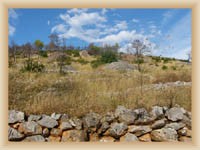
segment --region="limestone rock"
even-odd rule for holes
[[[74,119],[70,119],[69,121],[73,127],[74,127],[78,130],[81,130],[82,129],[83,121],[82,120],[77,118],[72,118]]]
[[[100,142],[115,142],[116,141],[113,137],[109,136],[103,136],[100,140]]]
[[[55,112],[51,114],[51,118],[56,119],[54,120],[59,120],[61,118],[61,114],[56,114]]]
[[[185,115],[183,115],[183,119],[180,121],[183,122],[185,125],[186,123],[186,125],[190,130],[192,127],[192,122],[190,118]]]
[[[158,120],[154,122],[151,126],[152,129],[157,129],[161,128],[165,126],[165,123],[166,119],[160,119],[162,120]]]
[[[27,122],[21,123],[18,129],[18,131],[25,134],[26,135],[35,135],[42,134],[42,127],[37,123],[33,121],[29,121]]]
[[[83,130],[68,130],[63,132],[61,141],[64,142],[77,142],[88,141],[88,137],[86,132]]]
[[[101,122],[102,123],[106,122],[111,123],[115,120],[115,116],[114,113],[110,112],[109,112],[104,116],[102,117]]]
[[[41,119],[42,116],[40,115],[31,115],[28,117],[28,121],[39,121],[37,120]]]
[[[9,111],[8,122],[10,124],[19,122],[23,122],[24,120],[24,116],[25,118],[24,112],[12,110]]]
[[[67,114],[62,114],[61,118],[59,119],[64,122],[69,120],[69,115]]]
[[[23,139],[24,137],[25,136],[16,130],[16,129],[9,127],[8,130],[8,140],[11,141],[19,141]]]
[[[151,137],[149,133],[145,134],[139,137],[139,140],[143,142],[151,142]]]
[[[176,130],[178,130],[184,127],[185,125],[186,124],[179,122],[181,123],[174,122],[173,123],[167,124],[164,126],[167,128],[172,128]]]
[[[98,128],[100,124],[100,115],[96,113],[90,113],[86,115],[83,119],[84,127],[87,128]]]
[[[120,142],[130,142],[139,141],[137,137],[138,136],[134,136],[136,135],[130,133],[126,133],[124,136],[120,137]]]
[[[106,122],[102,123],[102,124],[98,131],[98,134],[101,134],[105,132],[110,126],[108,122]]]
[[[62,135],[62,130],[57,128],[55,128],[51,129],[51,133],[50,131],[51,136],[57,137]]]
[[[137,136],[140,136],[147,133],[152,131],[153,130],[149,127],[151,126],[144,125],[146,126],[137,126],[133,125],[128,127],[128,132],[133,133]]]
[[[27,142],[45,142],[45,138],[43,136],[39,135],[32,135],[34,136],[29,136],[27,137],[22,141]]]
[[[57,126],[58,124],[58,122],[54,119],[48,116],[44,115],[43,115],[41,120],[38,121],[38,125],[39,124],[44,127],[51,128],[53,128]]]
[[[164,114],[163,107],[157,106],[153,106],[152,108],[151,115],[156,119],[160,119],[164,117]]]
[[[114,122],[116,123],[112,123],[110,129],[109,130],[110,136],[115,137],[113,138],[118,138],[124,135],[126,132],[128,128],[128,126],[124,123],[118,123]]]
[[[169,120],[174,121],[178,121],[183,119],[183,113],[181,109],[182,108],[176,107],[174,107],[170,109],[166,112],[166,114]]]
[[[70,122],[68,121],[64,122],[61,122],[60,125],[60,129],[64,131],[64,130],[68,130],[73,128]]]
[[[151,132],[151,139],[154,141],[158,141],[162,142],[167,141],[177,141],[178,135],[176,131],[177,130],[175,130],[171,128],[164,128],[160,129],[154,130]]]

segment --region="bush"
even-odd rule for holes
[[[163,65],[162,68],[162,70],[167,70],[169,68],[167,66]]]
[[[75,57],[79,57],[80,56],[79,51],[80,50],[67,50],[64,52],[71,56]]]
[[[153,59],[156,63],[161,62],[161,58],[157,56],[152,56],[152,61]]]
[[[171,70],[176,70],[176,67],[174,66],[170,67],[173,69]]]
[[[47,51],[39,51],[39,55],[43,57],[48,57]]]
[[[94,56],[99,55],[101,54],[101,51],[100,47],[98,47],[93,45],[89,48],[88,53],[90,55],[96,55]]]
[[[76,61],[76,62],[80,62],[79,63],[84,65],[85,64],[89,63],[89,62],[81,58],[77,60]]]
[[[102,53],[101,56],[100,61],[104,63],[109,63],[118,61],[118,58],[116,53],[112,51],[106,51]]]
[[[140,58],[140,59],[133,61],[137,64],[140,64],[144,63],[144,59]]]
[[[34,61],[31,59],[27,60],[26,59],[24,67],[20,70],[23,72],[27,71],[30,72],[40,72],[44,71],[45,67],[45,66],[37,61]]]
[[[103,64],[105,64],[99,59],[92,61],[91,64],[92,68],[96,68]]]

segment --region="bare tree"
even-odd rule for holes
[[[52,33],[54,34],[49,35],[50,43],[49,42],[49,47],[54,50],[59,50],[60,41],[58,35],[56,33]]]
[[[9,46],[9,56],[13,58],[14,63],[16,63],[16,56],[17,46],[14,40],[11,41],[11,46]]]
[[[61,75],[63,72],[63,67],[65,64],[66,57],[67,57],[64,53],[64,52],[66,45],[66,39],[64,38],[61,39],[62,45],[63,46],[58,45],[60,46],[58,47],[62,47],[62,52],[61,53],[57,59],[60,70],[59,68],[59,71]]]
[[[188,59],[187,57],[188,63],[191,62],[192,58],[191,51],[187,52]]]

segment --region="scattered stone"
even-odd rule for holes
[[[160,119],[162,120],[158,120],[154,122],[151,126],[152,129],[156,129],[161,128],[165,126],[165,123],[166,119]]]
[[[9,111],[8,122],[9,124],[21,122],[24,122],[24,116],[25,118],[24,112],[12,110]]]
[[[126,133],[124,136],[120,137],[120,142],[130,142],[139,141],[137,137],[138,136],[134,136],[136,135],[130,133]]]
[[[136,120],[134,124],[137,125],[147,125],[152,123],[153,121],[154,123],[154,118],[148,117],[149,116],[145,116],[142,118],[138,118],[140,119]]]
[[[58,137],[53,136],[49,136],[48,139],[49,142],[60,142],[61,141],[61,137],[57,136]]]
[[[124,135],[126,132],[128,128],[128,126],[124,123],[118,123],[114,122],[116,123],[112,123],[110,129],[109,130],[110,136],[114,137],[115,138],[119,138],[119,137]]]
[[[68,121],[64,122],[61,122],[60,127],[60,129],[64,131],[64,130],[68,130],[73,128],[70,122]]]
[[[53,130],[52,128],[50,134],[55,137],[61,136],[62,134],[62,130],[57,128],[53,128]]]
[[[151,142],[151,137],[149,133],[145,134],[139,137],[139,140],[143,142]]]
[[[21,123],[18,129],[18,131],[25,134],[26,135],[35,135],[42,134],[42,127],[37,123],[33,121],[29,121],[27,122]]]
[[[183,122],[185,125],[186,123],[186,125],[190,130],[192,127],[192,123],[191,119],[188,119],[190,118],[185,115],[183,115],[183,119],[180,121]]]
[[[166,123],[165,128],[173,128],[174,130],[178,130],[186,126],[184,125],[186,124],[179,122],[181,123],[174,122],[173,123],[167,124]]]
[[[48,116],[44,115],[43,115],[41,120],[38,121],[38,125],[39,124],[44,127],[51,128],[53,128],[57,126],[58,124],[58,122],[54,119]]]
[[[51,114],[51,118],[56,119],[54,120],[59,120],[61,118],[61,114],[56,114],[55,112]]]
[[[133,125],[128,127],[128,132],[133,133],[137,136],[140,136],[147,133],[152,131],[153,130],[149,127],[151,126],[137,126]]]
[[[177,141],[178,135],[176,131],[177,130],[175,130],[171,128],[164,128],[160,129],[154,130],[151,132],[151,139],[154,141],[158,141],[162,142],[167,141]]]
[[[184,136],[180,136],[182,137],[179,137],[179,141],[184,142],[192,142],[192,138]]]
[[[192,133],[191,130],[190,130],[186,127],[183,128],[178,131],[179,135],[183,136],[192,137]]]
[[[41,119],[42,116],[40,115],[31,115],[28,117],[28,121],[39,121],[37,120]]]
[[[153,106],[152,108],[151,115],[154,117],[152,118],[159,119],[160,119],[164,117],[164,114],[163,107],[157,106]]]
[[[113,62],[109,64],[107,64],[104,68],[104,69],[113,70],[126,71],[133,70],[136,68],[134,66],[125,61],[120,61],[116,62]]]
[[[88,141],[88,137],[85,131],[83,130],[68,130],[63,132],[61,141],[64,142],[77,142]]]
[[[111,123],[115,120],[115,116],[112,112],[108,112],[105,116],[102,117],[101,122],[101,123],[106,122]]]
[[[18,129],[18,127],[19,127],[21,123],[17,123],[10,126],[13,127],[11,128]]]
[[[19,141],[23,139],[24,137],[25,136],[16,130],[16,129],[9,127],[8,132],[8,140],[11,141]]]
[[[48,128],[44,128],[42,132],[42,134],[44,137],[48,137],[50,134],[49,129]]]
[[[115,142],[116,141],[113,137],[109,136],[103,136],[100,140],[100,142]]]
[[[82,120],[81,120],[77,118],[73,118],[72,120],[73,122],[74,123],[70,122],[74,128],[75,127],[77,130],[81,130],[82,128],[83,123]]]
[[[174,121],[178,121],[183,119],[183,113],[181,109],[181,108],[174,107],[170,109],[166,112],[166,114],[169,120]]]
[[[100,115],[96,113],[90,113],[86,115],[83,119],[84,127],[87,128],[93,128],[97,129],[99,127],[100,123]]]
[[[27,137],[22,141],[27,142],[45,142],[45,138],[43,136],[39,135],[35,135],[33,136],[29,136]]]
[[[68,121],[69,119],[69,115],[67,114],[63,114],[60,119],[62,122]]]

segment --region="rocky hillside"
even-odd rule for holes
[[[80,118],[73,117],[73,118],[66,114],[58,114],[54,113],[50,116],[46,115],[27,115],[23,112],[12,110],[9,111],[9,116],[8,121],[9,125],[8,130],[8,140],[11,141],[38,142],[80,142],[84,141],[97,142],[133,142],[137,141],[148,142],[154,141],[159,142],[168,141],[166,142],[177,141],[190,142],[192,139],[192,135],[191,116],[191,112],[186,111],[183,107],[177,106],[170,108],[157,106],[153,106],[150,112],[143,108],[133,109],[128,109],[123,106],[118,106],[115,110],[115,112],[109,112],[105,115],[102,116],[96,113],[92,112],[89,113]]]

